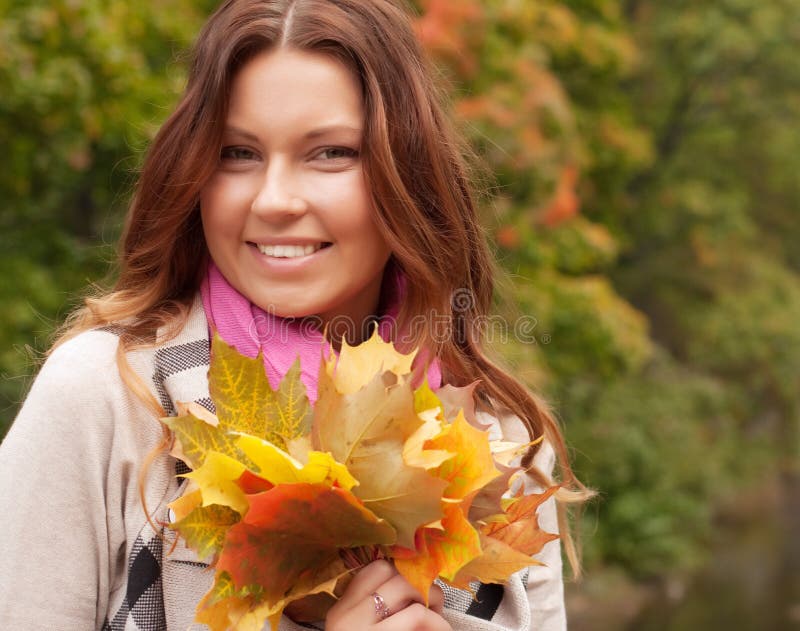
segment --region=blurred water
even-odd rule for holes
[[[669,599],[666,595],[649,607],[627,628],[632,631],[787,631],[800,629],[800,475],[784,478],[780,501],[775,511],[758,516],[724,529],[714,547],[712,563],[689,584],[681,599]]]

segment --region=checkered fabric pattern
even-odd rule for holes
[[[210,362],[209,340],[204,339],[158,349],[155,355],[155,370],[153,379],[162,407],[172,416],[176,412],[174,403],[169,395],[165,386],[167,380],[185,371],[199,367],[208,366]],[[213,411],[213,404],[210,399],[205,398],[197,402]]]
[[[161,579],[162,538],[148,525],[149,532],[143,532],[135,541],[129,558],[126,596],[120,609],[111,621],[107,620],[102,628],[103,631],[163,631],[166,627]]]
[[[468,591],[455,588],[437,579],[436,582],[443,591],[445,608],[463,612],[468,615],[486,620],[491,620],[501,603],[504,591],[502,585],[490,584],[482,584],[476,581],[470,582],[470,588],[474,591],[474,595]]]
[[[161,578],[163,545],[162,532],[156,532],[148,522],[136,539],[129,556],[126,595],[121,607],[111,619],[105,621],[102,631],[162,631],[167,629]],[[161,403],[165,410],[174,415],[176,407],[169,393],[171,388],[182,386],[181,381],[197,380],[198,368],[205,376],[210,361],[209,342],[206,338],[171,346],[162,347],[155,350],[153,382]],[[471,593],[440,583],[444,593],[446,608],[486,620],[491,620],[501,603],[504,591],[502,586],[474,583],[475,598]],[[213,402],[207,397],[200,397],[194,401],[214,412]],[[176,475],[190,471],[185,464],[176,460]],[[296,623],[293,628],[321,629],[325,627]]]
[[[126,596],[121,607],[111,620],[104,623],[103,631],[163,631],[166,627],[161,576],[161,563],[163,548],[163,533],[155,531],[147,522],[135,541],[129,557]],[[169,379],[181,379],[181,373],[198,368],[208,368],[210,362],[209,343],[206,338],[187,343],[159,348],[155,351],[154,372],[152,379],[162,405],[172,416],[176,413],[175,405],[168,393],[166,384]],[[214,413],[213,401],[206,396],[195,401]],[[182,462],[176,460],[176,475],[187,473],[190,469]]]

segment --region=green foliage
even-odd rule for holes
[[[592,544],[587,551],[590,560],[620,563],[638,573],[658,573],[670,568],[703,563],[702,547],[711,537],[712,497],[720,497],[733,490],[735,476],[734,465],[751,470],[757,459],[753,449],[747,463],[736,462],[738,425],[730,413],[734,403],[723,382],[691,372],[661,353],[646,369],[623,378],[600,383],[586,380],[569,384],[565,397],[571,402],[562,412],[570,419],[587,420],[570,426],[572,442],[577,446],[575,467],[583,475],[602,481],[600,510]]]
[[[179,93],[183,80],[182,66],[173,66],[174,56],[188,46],[209,7],[193,0],[166,0],[155,5],[117,1],[104,2],[7,0],[0,2],[2,50],[0,54],[0,138],[7,139],[6,151],[11,157],[0,171],[0,272],[5,280],[0,294],[4,306],[0,340],[0,434],[10,423],[35,363],[23,349],[26,344],[46,350],[50,332],[90,282],[102,280],[114,255],[110,246],[119,234],[122,214],[140,154]]]
[[[658,573],[695,564],[710,532],[711,517],[719,500],[759,481],[759,474],[797,457],[799,393],[797,373],[798,224],[795,213],[800,197],[796,175],[800,139],[791,133],[800,112],[800,62],[789,52],[797,47],[800,6],[787,0],[724,0],[714,3],[584,0],[520,3],[507,0],[466,1],[457,8],[432,0],[424,2],[427,44],[458,84],[456,109],[480,153],[496,173],[495,234],[503,265],[514,275],[515,296],[523,312],[536,317],[536,344],[507,345],[502,349],[532,384],[549,392],[565,421],[567,436],[579,455],[577,467],[586,482],[603,493],[587,554],[591,562],[618,563],[637,573]]]
[[[516,282],[517,298],[524,312],[535,315],[542,331],[547,333],[549,342],[544,355],[547,367],[559,381],[568,382],[573,379],[589,375],[598,380],[607,379],[637,371],[647,360],[652,352],[650,340],[647,336],[647,324],[642,315],[621,299],[605,277],[588,275],[576,278],[553,273],[542,273],[527,282],[521,281]]]

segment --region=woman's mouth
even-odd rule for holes
[[[327,242],[319,242],[321,243],[302,245],[269,245],[255,244],[258,249],[263,255],[274,258],[288,259],[293,258],[299,258],[311,255],[323,248],[332,245]]]

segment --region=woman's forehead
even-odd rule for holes
[[[271,125],[303,124],[310,127],[303,133],[320,136],[333,130],[345,133],[361,132],[363,124],[363,102],[359,80],[349,68],[329,55],[295,50],[277,49],[260,53],[248,61],[236,74],[230,91],[228,125],[247,130],[249,126],[236,122],[245,119]]]

